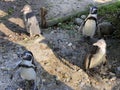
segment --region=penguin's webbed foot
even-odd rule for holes
[[[88,76],[96,81],[100,81],[101,79],[101,77],[99,76],[97,71],[92,69],[88,70],[86,72]]]

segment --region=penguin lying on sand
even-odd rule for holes
[[[33,11],[32,10],[30,5],[25,5],[21,11],[22,13],[23,11],[23,13],[25,24],[27,31],[30,35],[30,36],[34,36],[39,35],[41,34],[41,30],[40,29],[39,24],[35,15]]]
[[[106,43],[104,39],[101,39],[99,40],[95,43],[93,45],[92,51],[87,55],[84,61],[84,69],[87,70],[94,68],[101,64],[105,64],[107,62],[106,53]]]
[[[81,25],[79,30],[81,31],[83,36],[86,37],[88,37],[93,38],[95,34],[97,27],[97,7],[91,7],[90,10],[88,17],[85,19]]]

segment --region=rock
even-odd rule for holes
[[[115,29],[115,27],[109,22],[101,22],[103,23],[99,23],[98,25],[98,29],[97,32],[98,30],[97,34],[100,36],[98,37],[104,37],[106,35],[112,35]]]
[[[69,43],[68,46],[71,47],[72,45],[72,43]]]
[[[75,24],[76,24],[80,26],[83,21],[83,20],[79,18],[75,18],[75,22],[74,20]]]
[[[66,80],[66,82],[70,82],[71,78],[72,77],[67,77]]]
[[[112,76],[115,76],[115,74],[111,72],[108,73]]]
[[[76,25],[75,24],[75,29],[78,30],[79,30],[80,26]]]
[[[24,38],[24,41],[27,41],[28,39],[29,38]]]
[[[78,72],[81,73],[84,71],[81,69],[79,69]]]
[[[81,15],[81,19],[86,19],[86,15]]]
[[[1,57],[4,59],[7,59],[8,57],[9,56],[5,55]]]

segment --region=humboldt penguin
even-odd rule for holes
[[[30,86],[30,82],[33,81],[34,83],[34,89],[32,90],[36,90],[37,88],[37,72],[36,71],[37,67],[35,63],[33,55],[31,51],[25,51],[24,53],[20,55],[21,61],[14,69],[15,70],[20,68],[20,74],[21,78],[27,82],[27,84],[25,88],[29,88]]]
[[[90,11],[89,14],[85,20],[84,20],[79,29],[82,33],[82,35],[86,38],[90,37],[88,38],[93,38],[96,32],[97,26],[97,7],[93,6],[94,7],[90,7]]]
[[[95,43],[93,43],[93,47],[91,51],[89,51],[91,52],[87,54],[85,59],[84,62],[84,69],[87,70],[94,68],[101,64],[105,64],[107,62],[106,53],[106,43],[104,39],[101,39],[99,40]]]
[[[22,12],[23,12],[24,19],[25,25],[27,31],[30,35],[32,37],[38,35],[40,36],[41,34],[41,29],[40,29],[38,21],[33,11],[32,10],[31,6],[29,5],[25,5],[21,11]]]

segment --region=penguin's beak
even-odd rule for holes
[[[95,43],[92,45],[97,46],[98,46],[98,43]]]
[[[98,47],[102,45],[102,42],[97,42],[92,45],[97,46],[98,46]]]

